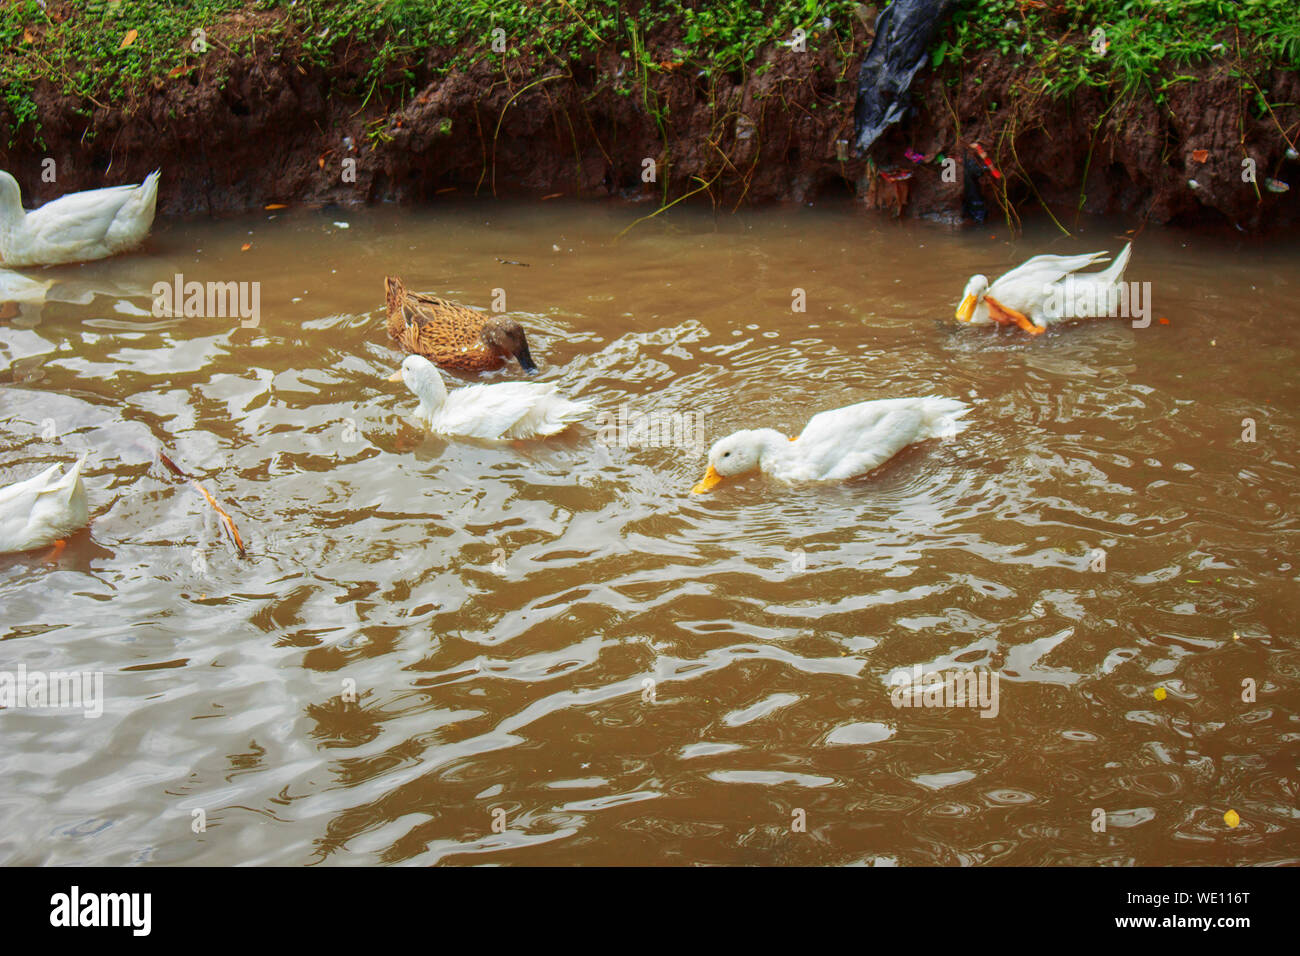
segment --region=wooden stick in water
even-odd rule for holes
[[[219,516],[227,534],[240,557],[245,557],[245,548],[240,535],[232,519],[209,492],[199,483],[176,465],[160,448],[156,453],[163,464],[177,476],[185,480],[202,495]]]

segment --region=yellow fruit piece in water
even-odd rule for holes
[[[1154,690],[1153,695],[1157,701],[1163,701],[1167,695],[1166,689],[1162,687],[1158,687]]]
[[[1224,815],[1224,820],[1229,828],[1236,828],[1240,822],[1240,816],[1235,810],[1229,809]]]

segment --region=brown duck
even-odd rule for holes
[[[538,370],[532,360],[524,330],[516,321],[505,316],[490,315],[439,297],[407,291],[400,279],[394,276],[386,276],[387,329],[390,336],[406,351],[424,356],[441,367],[462,371],[484,371],[499,369],[513,356],[528,374]]]

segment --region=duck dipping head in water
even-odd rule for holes
[[[385,286],[388,334],[407,351],[426,357],[439,366],[464,372],[490,371],[500,368],[514,358],[527,373],[532,374],[538,369],[532,358],[524,330],[516,320],[504,315],[491,315],[438,296],[408,291],[398,276],[385,276]]]
[[[971,322],[975,317],[978,307],[981,305],[990,283],[987,277],[981,274],[976,274],[970,278],[964,290],[962,299],[955,312],[955,317],[959,320],[965,322]],[[988,324],[991,320],[985,308],[981,317],[982,321],[977,321],[976,324]]]
[[[514,357],[526,373],[533,374],[537,372],[537,367],[532,359],[524,329],[516,320],[502,316],[490,318],[485,324],[480,334],[483,341],[504,358]]]

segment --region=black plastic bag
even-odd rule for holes
[[[973,157],[968,155],[964,162],[963,193],[963,215],[982,225],[986,221],[987,209],[979,184],[980,180],[986,171],[984,165]]]
[[[878,16],[875,37],[860,70],[858,95],[855,107],[855,154],[863,156],[888,127],[901,119],[907,107],[907,94],[914,77],[925,64],[928,51],[941,22],[952,6],[953,0],[896,0]]]

